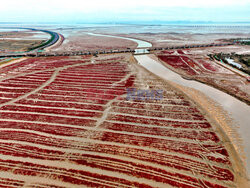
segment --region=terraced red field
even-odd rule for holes
[[[215,127],[194,103],[182,93],[164,82],[146,72],[130,60],[130,55],[113,57],[101,56],[93,62],[90,57],[30,58],[21,62],[4,67],[0,71],[0,187],[133,187],[235,187],[236,183],[235,169],[231,161],[232,157],[225,144],[219,132],[215,131]],[[140,89],[164,89],[163,99],[146,101],[126,101],[126,89],[130,87]]]

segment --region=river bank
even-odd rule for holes
[[[221,106],[225,110],[226,110],[230,117],[233,122],[230,130],[225,130],[226,134],[231,138],[232,143],[239,154],[242,160],[246,162],[246,166],[248,173],[250,170],[250,159],[245,157],[250,155],[250,142],[248,132],[248,123],[250,120],[249,116],[247,115],[249,111],[249,106],[235,98],[219,90],[201,83],[197,82],[198,81],[187,80],[183,78],[178,74],[168,69],[155,59],[153,55],[142,55],[135,57],[140,65],[141,65],[151,72],[166,80],[179,84],[186,87],[193,88],[201,92],[213,100]],[[236,132],[236,128],[239,134],[238,136]],[[215,117],[216,120],[219,117]]]

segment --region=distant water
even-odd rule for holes
[[[225,26],[223,25],[219,26],[215,25],[206,25],[208,26],[200,25],[170,25],[150,26],[146,25],[144,26],[125,26],[117,27],[111,26],[111,28],[107,27],[108,28],[102,28],[103,32],[112,33],[119,33],[123,34],[130,33],[198,33],[202,34],[211,33],[245,33],[249,34],[250,32],[250,25],[246,26],[241,26],[237,25],[231,26]]]
[[[35,35],[31,36],[27,36],[20,38],[8,38],[4,37],[5,39],[20,40],[29,40],[44,39],[46,40],[50,38],[50,35],[47,33],[42,32],[38,31],[34,32],[31,32]],[[1,27],[1,23],[0,26],[0,32],[13,32],[26,31],[28,34],[29,30],[25,29],[21,29],[13,28],[14,29],[9,28]]]
[[[13,28],[15,29],[1,27],[1,23],[0,26],[0,32],[11,32],[15,31],[16,32],[20,31],[24,31],[24,29],[19,29]]]
[[[118,33],[122,34],[137,33],[198,33],[202,34],[211,33],[243,33],[250,34],[250,24],[236,24],[230,25],[220,24],[214,25],[216,24],[205,25],[203,24],[189,25],[135,25],[110,24],[52,24],[25,24],[21,25],[9,24],[0,24],[0,32],[2,29],[2,27],[28,27],[32,28],[54,30],[59,31],[63,34],[66,30],[68,32],[71,30],[84,30],[94,32],[96,28],[97,30],[107,34]]]

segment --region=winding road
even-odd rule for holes
[[[11,29],[23,29],[34,31],[37,31],[47,33],[52,36],[51,37],[51,38],[44,43],[38,46],[33,48],[33,49],[28,52],[30,53],[35,52],[39,50],[42,50],[57,43],[59,41],[60,37],[61,36],[57,33],[52,31],[37,29],[31,28],[15,27],[11,27]],[[6,54],[6,56],[16,55],[14,53],[12,54]],[[26,53],[21,53],[18,55],[25,56]],[[9,27],[4,27],[4,29],[7,28],[5,29],[10,29]],[[3,56],[2,54],[1,56]]]

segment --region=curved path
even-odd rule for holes
[[[42,50],[57,43],[57,42],[60,38],[60,35],[58,33],[46,30],[42,30],[30,28],[24,28],[27,29],[34,31],[39,31],[50,34],[51,36],[51,38],[47,41],[44,43],[40,45],[42,46],[36,47],[32,50],[31,49],[31,53],[33,51]]]

